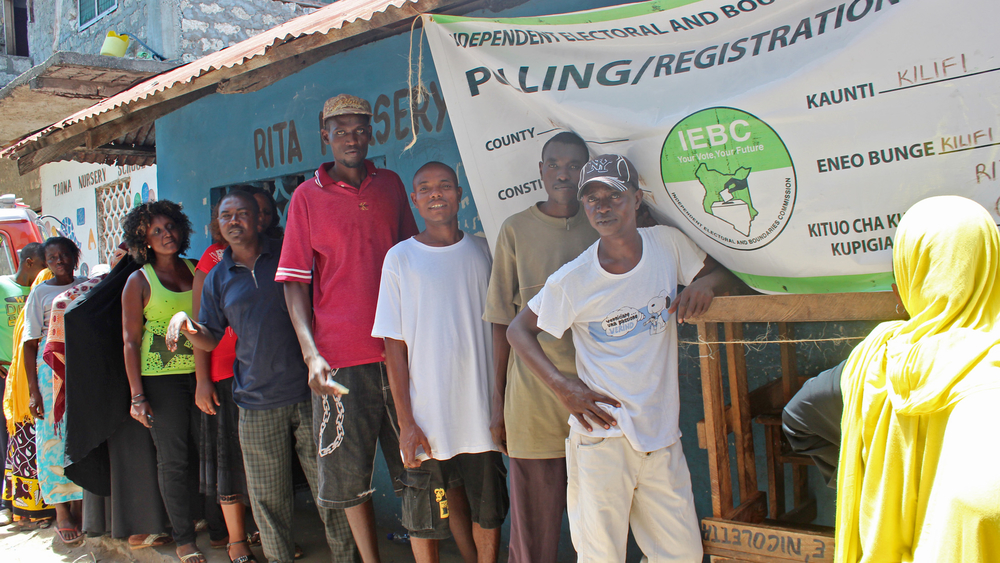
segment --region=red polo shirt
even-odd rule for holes
[[[325,163],[317,170],[315,177],[304,182],[294,191],[287,215],[284,241],[275,280],[313,283],[313,331],[318,350],[333,369],[384,361],[384,342],[371,336],[384,257],[389,249],[397,243],[415,235],[418,231],[403,184],[397,174],[389,170],[376,168],[370,161],[365,161],[367,175],[359,189],[332,179],[327,171],[334,163]]]

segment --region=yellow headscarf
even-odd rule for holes
[[[6,418],[8,433],[13,434],[15,430],[14,423],[32,423],[34,419],[28,407],[29,403],[29,395],[27,378],[23,362],[23,346],[22,339],[25,314],[23,308],[18,316],[14,329],[13,342],[14,348],[11,362],[6,380],[6,386],[3,398],[3,411]],[[46,267],[36,277],[30,288],[34,289],[38,285],[55,276]]]
[[[975,202],[954,195],[926,199],[913,206],[900,221],[895,239],[893,266],[900,297],[911,319],[880,324],[849,356],[841,380],[844,403],[837,494],[836,562],[933,561],[985,561],[990,550],[1000,549],[1000,502],[991,514],[957,501],[955,490],[965,486],[954,466],[955,458],[946,463],[942,451],[951,452],[962,439],[994,450],[998,416],[984,411],[983,435],[962,437],[947,432],[949,419],[961,400],[982,391],[1000,389],[1000,235],[990,214]],[[1000,479],[979,484],[984,495],[1000,495]]]

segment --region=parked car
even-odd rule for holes
[[[18,252],[27,244],[33,242],[44,242],[44,237],[36,213],[18,200],[14,194],[5,194],[0,197],[0,275],[10,275],[16,273],[19,262]]]

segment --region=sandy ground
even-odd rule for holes
[[[82,546],[69,548],[61,544],[52,528],[24,533],[15,532],[12,527],[1,527],[0,532],[0,563],[93,563],[105,561],[148,563],[165,563],[178,561],[172,545],[131,551],[126,542],[108,537],[88,538]],[[306,508],[297,510],[295,517],[296,540],[303,548],[305,555],[299,562],[304,563],[317,563],[330,561],[319,519],[315,512]],[[413,562],[413,557],[409,545],[390,542],[385,538],[390,530],[380,530],[380,552],[383,563]],[[224,549],[210,549],[207,531],[198,536],[198,543],[207,557],[209,563],[227,563],[229,559]],[[442,544],[442,563],[460,563],[461,559],[454,543],[449,541]],[[255,547],[254,551],[260,563],[265,563],[261,547]],[[507,561],[505,552],[500,561]]]

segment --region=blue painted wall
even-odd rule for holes
[[[399,174],[407,186],[417,168],[429,160],[439,160],[457,167],[461,184],[467,185],[449,118],[441,115],[442,97],[429,51],[425,44],[423,81],[432,93],[417,124],[419,138],[411,151],[402,150],[411,139],[411,118],[406,102],[409,33],[341,53],[257,92],[246,94],[208,96],[157,121],[158,184],[161,198],[182,202],[198,232],[192,241],[191,256],[199,256],[209,242],[203,228],[209,219],[212,188],[261,181],[294,174],[312,175],[319,164],[332,159],[320,144],[319,113],[325,99],[345,91],[368,99],[376,111],[373,123],[375,141],[368,155]],[[712,515],[707,454],[697,446],[696,422],[703,418],[699,360],[696,346],[682,345],[680,359],[681,424],[683,445],[691,472],[697,510],[700,517]],[[540,15],[595,8],[620,3],[613,0],[534,0],[499,15],[510,16]],[[382,461],[377,462],[376,507],[380,526],[399,531],[399,503],[394,496]],[[839,362],[849,351],[849,346],[816,346],[799,351],[799,374],[812,375]],[[767,346],[748,355],[748,364],[755,375],[750,384],[751,389],[781,374],[777,346]],[[864,334],[871,328],[867,325],[819,324],[800,328],[799,338],[818,338]],[[833,495],[811,468],[811,489],[820,502],[818,523],[831,525],[834,516]],[[459,218],[464,231],[481,232],[474,201],[467,195]],[[756,448],[760,462],[757,472],[761,488],[766,488],[763,435],[758,426]],[[681,326],[680,341],[697,341],[693,326]],[[287,195],[279,180],[277,196],[282,213]],[[292,121],[300,154],[289,144]],[[512,163],[534,169],[536,162]],[[764,330],[748,328],[748,336]]]

